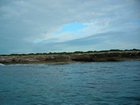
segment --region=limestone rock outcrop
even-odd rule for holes
[[[116,51],[118,52],[105,52],[89,53],[80,53],[74,54],[76,53],[70,54],[52,54],[36,55],[15,55],[17,56],[10,55],[0,56],[0,63],[6,64],[7,63],[41,63],[46,62],[44,63],[51,62],[76,62],[74,61],[82,62],[80,61],[85,62],[89,62],[106,61],[119,61],[123,60],[136,59],[140,60],[140,51],[124,51],[120,52]]]

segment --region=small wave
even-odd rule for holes
[[[139,97],[131,96],[126,96],[128,97],[125,96],[121,98],[132,100],[139,101],[140,99]]]
[[[24,67],[29,66],[38,66],[43,67],[41,66],[46,66],[48,64],[8,64],[8,66],[26,66]]]
[[[5,65],[0,63],[0,66],[5,66]]]

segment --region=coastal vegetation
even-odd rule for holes
[[[21,54],[15,54],[17,53],[11,54],[0,54],[0,56],[21,56],[34,55],[46,55],[59,54],[61,55],[66,54],[77,54],[88,53],[86,54],[91,53],[96,53],[109,52],[119,52],[132,51],[140,51],[140,49],[127,49],[123,50],[117,49],[109,49],[111,50],[107,50],[95,51],[97,50],[91,51],[84,51],[86,52],[82,51],[68,52],[53,52],[45,53],[47,52],[43,53],[35,53]]]

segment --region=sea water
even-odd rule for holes
[[[80,63],[76,63],[60,65],[36,64],[26,64],[4,65],[0,64],[0,105],[140,105],[140,61],[123,61],[119,62],[102,62]]]

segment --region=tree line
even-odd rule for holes
[[[107,52],[111,52],[116,51],[114,52],[119,51],[119,52],[122,51],[140,51],[140,49],[127,49],[123,50],[117,49],[110,49],[112,50],[107,50],[95,51],[97,50],[91,51],[84,51],[86,52],[82,51],[68,52],[56,52],[42,53],[35,53],[21,54],[9,54],[8,56],[19,56],[32,55],[45,55],[58,54],[72,54],[85,53],[94,53]],[[0,56],[6,56],[8,55],[6,54],[1,54]]]

